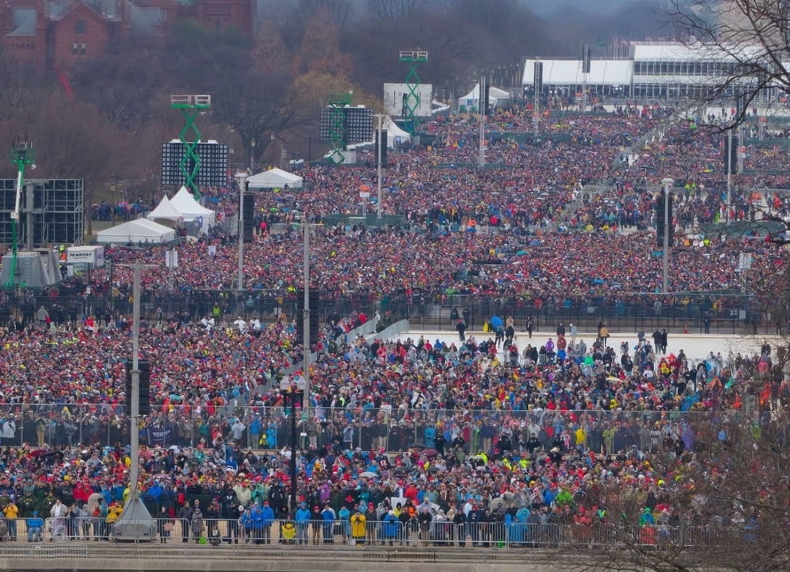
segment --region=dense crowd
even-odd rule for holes
[[[607,499],[594,496],[602,483],[618,483],[641,509],[629,519],[705,523],[713,509],[678,501],[688,484],[679,477],[685,464],[701,461],[695,444],[703,424],[734,414],[752,420],[771,402],[780,404],[788,390],[769,347],[754,356],[716,354],[693,363],[660,332],[641,332],[636,346],[609,339],[602,323],[595,336],[577,336],[572,323],[537,338],[494,333],[477,340],[460,329],[457,344],[425,339],[383,340],[328,323],[317,344],[319,358],[311,369],[310,414],[299,424],[298,506],[288,504],[290,419],[301,414],[278,387],[283,375],[299,376],[301,355],[292,320],[281,313],[275,323],[224,316],[218,303],[199,317],[159,315],[143,325],[140,355],[150,361],[153,411],[140,425],[143,498],[154,516],[162,516],[160,537],[179,521],[183,532],[223,518],[223,537],[265,541],[273,519],[294,519],[294,541],[306,541],[306,522],[325,535],[325,522],[343,521],[342,535],[359,542],[391,540],[410,526],[436,540],[435,522],[524,524],[606,521]],[[661,268],[654,254],[654,192],[662,177],[673,176],[680,187],[675,214],[679,229],[670,261],[671,291],[741,290],[755,274],[784,265],[773,244],[760,238],[698,237],[698,224],[728,219],[748,219],[758,198],[737,192],[728,211],[718,138],[660,108],[630,106],[605,116],[572,114],[543,121],[540,137],[513,138],[530,130],[531,116],[518,108],[495,115],[485,156],[493,168],[476,169],[479,127],[460,115],[430,124],[431,144],[393,151],[384,187],[384,212],[404,215],[405,225],[374,228],[348,224],[318,228],[311,242],[311,280],[335,291],[375,296],[414,291],[581,301],[600,296],[634,301],[661,290]],[[124,410],[125,361],[130,351],[128,315],[59,312],[55,296],[0,334],[0,508],[7,517],[77,519],[91,523],[86,536],[105,538],[127,493],[129,420]],[[356,167],[311,166],[304,171],[305,188],[258,194],[256,240],[246,247],[244,295],[265,289],[292,292],[302,284],[301,233],[281,223],[375,210],[375,204],[358,204],[358,189],[375,181],[375,170],[364,162]],[[160,296],[234,287],[238,265],[234,239],[219,229],[196,241],[178,244],[179,268],[145,270],[143,288]],[[163,261],[164,248],[132,249],[108,247],[113,272],[100,269],[70,283],[84,298],[111,290],[124,301],[131,295],[131,272],[116,263]],[[205,192],[215,208],[232,215],[238,191],[230,187]],[[784,213],[787,199],[775,190],[759,195],[769,213]],[[747,175],[746,184],[781,185],[782,177]],[[766,381],[758,393],[743,390],[757,373]],[[642,139],[651,142],[628,159],[625,147]],[[368,527],[353,527],[363,519],[384,523],[372,537]],[[740,269],[743,252],[753,255],[753,271]]]

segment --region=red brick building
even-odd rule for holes
[[[28,62],[42,71],[49,69],[69,69],[78,59],[101,56],[117,41],[133,34],[141,36],[164,36],[178,21],[191,19],[200,23],[209,31],[221,33],[233,30],[248,36],[252,36],[255,0],[0,0],[0,46],[6,56],[18,61]]]

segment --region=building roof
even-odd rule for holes
[[[543,85],[581,85],[584,80],[581,60],[532,60],[527,59],[523,77],[523,84],[532,85],[534,81],[534,62],[539,61],[543,62]],[[627,85],[631,83],[632,73],[632,62],[628,60],[590,60],[590,71],[587,75],[587,83],[594,85]]]
[[[741,53],[738,59],[742,61],[752,59],[764,53],[765,49],[757,45],[745,45],[728,47],[704,44],[699,42],[691,44],[685,44],[678,42],[632,42],[631,47],[631,59],[635,62],[645,61],[650,62],[703,62],[707,61],[718,62],[736,61],[736,57],[730,54]]]

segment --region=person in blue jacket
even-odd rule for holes
[[[264,504],[260,511],[261,515],[262,535],[261,535],[263,543],[267,544],[271,544],[271,528],[275,519],[275,515],[273,510],[269,504],[269,500],[264,500]]]
[[[328,544],[334,544],[334,538],[333,529],[336,518],[336,514],[327,501],[321,513],[322,521],[322,529],[323,543]]]
[[[389,543],[392,547],[394,539],[398,536],[398,531],[400,526],[400,522],[393,510],[389,510],[383,520],[382,531],[382,536],[384,541]]]
[[[311,517],[311,513],[307,508],[306,503],[302,502],[297,510],[295,514],[295,521],[297,532],[297,544],[308,544],[308,528]]]
[[[28,518],[26,522],[27,532],[27,538],[28,542],[39,542],[43,539],[44,521],[39,515],[38,511],[34,511],[31,518]]]
[[[253,521],[251,509],[250,507],[246,507],[239,520],[241,526],[244,532],[245,544],[248,543],[251,538],[253,538]]]

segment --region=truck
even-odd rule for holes
[[[105,257],[104,246],[98,245],[92,245],[90,246],[72,246],[67,248],[66,253],[66,264],[70,266],[83,265],[87,264],[89,268],[100,268],[105,266]]]

